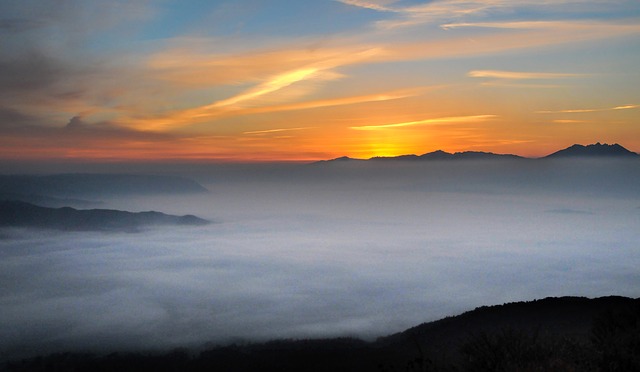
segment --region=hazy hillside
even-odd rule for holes
[[[103,209],[78,210],[70,207],[56,208],[49,208],[18,201],[0,201],[0,227],[32,227],[74,231],[126,231],[133,232],[145,226],[162,225],[203,225],[209,222],[192,215],[175,216],[153,211],[135,213],[117,210]]]

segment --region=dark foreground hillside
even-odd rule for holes
[[[238,344],[213,348],[196,353],[180,350],[164,353],[115,353],[102,355],[85,353],[64,353],[5,363],[3,369],[7,371],[636,371],[640,370],[640,300],[621,297],[607,297],[595,299],[564,297],[478,308],[464,314],[421,325],[399,333],[370,342],[347,338],[320,340],[283,340],[257,344]]]

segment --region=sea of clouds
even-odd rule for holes
[[[484,305],[568,295],[595,297],[609,295],[640,297],[640,169],[637,162],[564,162],[559,164],[539,162],[392,164],[359,163],[282,166],[202,166],[191,169],[173,168],[170,172],[190,175],[210,190],[207,195],[154,195],[106,199],[104,207],[134,211],[155,210],[176,214],[194,214],[214,222],[208,226],[151,228],[140,233],[70,232],[5,228],[0,234],[0,359],[72,350],[104,351],[166,349],[279,338],[352,336],[371,339]]]

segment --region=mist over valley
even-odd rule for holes
[[[0,288],[0,358],[5,359],[73,350],[105,352],[121,350],[167,350],[177,347],[197,348],[241,340],[262,341],[283,338],[355,337],[369,340],[484,305],[568,295],[592,297],[616,295],[638,298],[640,255],[640,161],[609,159],[568,159],[551,161],[373,162],[317,164],[205,165],[164,167],[164,174],[193,180],[209,192],[157,193],[78,194],[100,202],[100,208],[133,212],[156,211],[179,216],[189,214],[214,222],[203,226],[159,226],[136,232],[71,232],[25,228],[2,228],[0,235],[0,270],[3,284]]]

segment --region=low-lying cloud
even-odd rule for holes
[[[66,350],[107,351],[193,347],[236,340],[262,340],[285,337],[311,337],[352,336],[373,338],[483,305],[563,295],[601,296],[614,294],[639,297],[639,195],[632,170],[636,166],[554,166],[466,165],[450,163],[369,166],[365,164],[271,168],[227,167],[199,170],[193,175],[212,191],[208,195],[114,199],[106,201],[109,207],[138,211],[153,209],[176,214],[194,213],[217,222],[207,227],[154,229],[138,234],[73,233],[27,230],[4,230],[0,242],[0,346],[1,359]],[[609,183],[601,185],[603,175]]]

